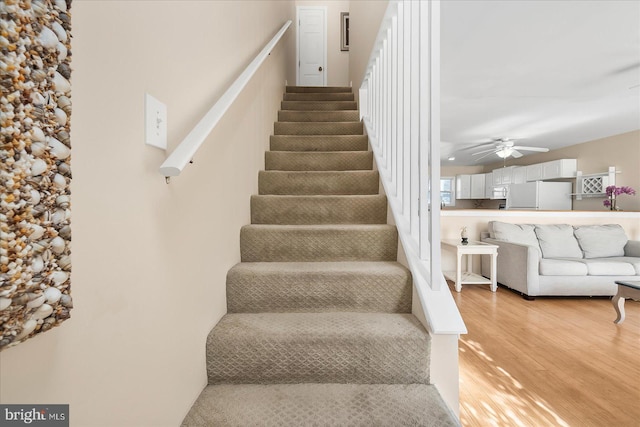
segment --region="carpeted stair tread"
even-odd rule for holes
[[[305,111],[312,110],[316,111],[321,110],[356,110],[358,109],[356,101],[281,101],[281,110],[290,110]]]
[[[268,194],[283,195],[340,195],[363,194],[379,194],[379,176],[377,171],[260,171],[258,175],[258,189],[260,195]]]
[[[338,261],[397,261],[397,229],[390,225],[382,225],[358,224],[356,225],[246,225],[241,228],[240,236],[241,262],[315,262]]]
[[[270,135],[270,147],[271,151],[363,151],[368,151],[368,139],[366,135],[274,135]]]
[[[358,110],[325,111],[302,111],[280,110],[278,113],[278,120],[282,122],[356,122],[360,121]]]
[[[350,92],[348,93],[285,93],[283,99],[285,101],[354,101],[354,94]]]
[[[387,224],[387,198],[379,193],[379,180],[351,87],[293,87],[287,86],[270,141],[271,152],[265,153],[265,169],[258,174],[258,195],[251,196],[251,223],[240,230],[240,262],[227,272],[227,313],[210,332],[205,343],[208,384],[185,418],[182,426],[270,426],[277,427],[336,426],[456,426],[460,425],[433,386],[429,385],[431,338],[412,311],[413,284],[410,271],[397,262],[398,236],[396,226]]]
[[[252,263],[244,262],[235,265],[227,274],[227,305],[229,313],[292,312],[366,312],[411,313],[412,289],[411,273],[398,262],[272,262]]]
[[[271,170],[294,171],[334,171],[360,170],[372,170],[373,164],[373,154],[371,151],[335,152],[311,152],[289,151],[291,152],[279,151],[275,152],[267,151],[265,154],[265,170]]]
[[[273,427],[419,427],[453,427],[459,425],[442,400],[434,386],[421,384],[306,384],[240,385],[219,385],[206,387],[182,423],[182,427],[243,427],[250,426]]]
[[[286,86],[286,93],[348,93],[352,93],[352,87],[334,86]]]
[[[385,195],[351,195],[325,196],[255,195],[251,197],[251,224],[287,224],[291,225],[314,224],[387,224],[387,200]]]
[[[361,383],[378,384],[429,383],[428,365],[430,345],[430,337],[415,316],[407,314],[334,312],[330,313],[244,313],[226,314],[207,336],[207,369],[209,384],[250,383],[258,384],[273,383]]]
[[[363,135],[363,123],[358,121],[351,122],[274,122],[274,134],[277,135]]]

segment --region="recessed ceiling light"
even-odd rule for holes
[[[453,161],[456,159],[454,158],[456,157],[452,156],[448,158],[449,161]]]

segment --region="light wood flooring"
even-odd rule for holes
[[[538,298],[534,301],[528,301],[501,286],[496,293],[491,293],[486,285],[465,285],[459,294],[448,282],[468,329],[468,334],[461,336],[459,344],[460,368],[460,405],[462,426],[525,426],[542,427],[549,426],[640,427],[640,302],[626,300],[626,319],[620,326],[613,323],[616,315],[610,300],[597,298]]]

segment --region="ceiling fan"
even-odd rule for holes
[[[524,155],[519,151],[549,152],[548,148],[533,147],[525,146],[516,146],[514,140],[506,138],[501,138],[484,145],[493,145],[493,148],[486,149],[473,153],[472,156],[479,156],[476,161],[488,156],[494,154],[503,159],[510,157],[519,158]]]

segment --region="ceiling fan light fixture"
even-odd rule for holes
[[[514,150],[510,147],[505,147],[498,151],[496,151],[496,153],[499,157],[504,159],[505,158],[510,157]]]

